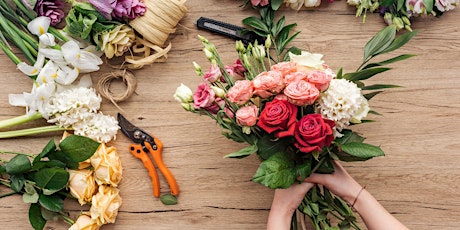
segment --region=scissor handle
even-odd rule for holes
[[[157,150],[154,150],[150,144],[150,143],[146,142],[144,143],[147,148],[150,152],[158,168],[161,172],[168,183],[170,187],[170,191],[172,195],[176,195],[175,196],[179,194],[179,188],[176,180],[173,175],[163,162],[162,156],[162,152],[163,146],[161,142],[156,138],[155,137],[155,142],[157,146]]]
[[[148,171],[149,175],[151,178],[153,190],[153,193],[155,197],[159,197],[160,195],[160,186],[158,174],[155,169],[153,164],[150,158],[147,153],[143,151],[142,146],[139,144],[131,144],[129,147],[130,153],[137,158],[141,160],[144,166]]]

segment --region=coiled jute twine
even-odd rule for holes
[[[147,9],[144,15],[129,22],[129,25],[138,33],[143,37],[136,37],[135,43],[132,48],[133,53],[140,53],[140,56],[127,56],[125,60],[127,68],[136,69],[141,68],[145,65],[154,63],[155,62],[164,62],[167,58],[167,54],[171,48],[171,43],[164,48],[162,48],[171,33],[176,32],[176,27],[180,20],[184,17],[187,12],[185,5],[186,0],[145,0],[144,3]]]
[[[118,68],[139,69],[146,65],[156,62],[164,62],[167,58],[167,54],[171,48],[171,41],[167,46],[163,48],[164,43],[166,42],[170,34],[175,32],[179,21],[184,17],[187,12],[185,5],[186,0],[144,0],[147,9],[144,15],[136,18],[128,23],[140,36],[136,36],[134,43],[131,48],[131,55],[126,55],[123,64],[117,66],[109,64],[114,68]],[[118,109],[122,110],[117,103],[126,100],[134,93],[137,86],[137,81],[133,74],[126,70],[119,70],[109,73],[103,75],[97,85],[98,92],[105,98],[111,101]],[[126,91],[121,94],[113,94],[110,89],[112,81],[120,78],[126,86]]]
[[[98,82],[96,87],[97,91],[101,94],[101,96],[109,100],[119,109],[123,111],[118,105],[117,103],[125,100],[130,97],[134,93],[137,86],[137,81],[134,75],[130,71],[126,70],[119,70],[109,73],[104,73]],[[124,92],[115,94],[111,91],[110,87],[113,81],[121,79],[127,88]]]

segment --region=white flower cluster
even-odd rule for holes
[[[112,116],[108,116],[103,114],[99,112],[100,113],[93,113],[91,117],[83,122],[74,123],[73,127],[75,134],[89,137],[97,141],[102,143],[106,143],[116,138],[116,134],[119,128],[117,120]]]
[[[286,5],[286,6],[290,7],[290,8],[298,11],[299,10],[304,6],[308,8],[311,7],[317,7],[321,4],[321,0],[284,0],[284,2]]]
[[[362,118],[366,116],[369,109],[367,101],[361,94],[361,90],[356,84],[345,79],[332,79],[328,89],[324,92],[322,94],[319,99],[317,108],[323,116],[335,122],[336,126],[334,127],[335,131],[334,136],[339,137],[343,135],[338,133],[348,126],[350,122],[359,123]]]

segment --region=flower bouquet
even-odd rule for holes
[[[251,180],[273,189],[290,187],[294,183],[300,183],[312,173],[333,173],[332,160],[351,161],[364,161],[384,154],[380,147],[364,143],[365,138],[351,130],[352,125],[368,122],[364,119],[368,113],[378,113],[370,109],[368,101],[384,89],[398,86],[385,84],[365,85],[364,80],[391,69],[384,66],[413,56],[405,54],[383,61],[372,62],[376,56],[393,51],[406,44],[415,33],[409,32],[396,37],[396,26],[389,26],[375,35],[365,46],[363,62],[355,72],[343,74],[341,69],[336,72],[329,68],[322,59],[323,55],[311,53],[292,48],[287,53],[284,58],[270,55],[272,42],[269,35],[264,45],[253,43],[246,47],[238,40],[236,44],[237,60],[232,66],[227,66],[223,63],[215,46],[204,37],[200,37],[204,47],[204,53],[211,63],[210,69],[204,73],[198,64],[194,63],[196,73],[204,79],[193,94],[190,88],[182,84],[178,87],[174,96],[186,111],[211,117],[223,130],[223,135],[236,142],[247,142],[249,146],[224,156],[230,158],[243,158],[255,153],[262,162]],[[341,229],[351,228],[359,229],[352,211],[344,201],[330,193],[326,188],[317,185],[307,194],[298,210],[308,216],[316,229],[330,229],[336,222]],[[276,40],[277,44],[285,42],[287,37]],[[335,217],[337,221],[331,221],[330,217]],[[297,223],[294,218],[293,224]]]

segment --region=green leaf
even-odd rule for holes
[[[294,182],[296,178],[296,171],[294,167],[294,163],[284,152],[279,152],[262,162],[257,171],[253,177],[253,181],[261,184],[273,189],[278,188],[287,188],[291,186]]]
[[[328,157],[327,159],[323,161],[323,163],[319,166],[315,172],[317,173],[328,174],[333,173],[334,171],[334,166],[331,160],[333,160],[332,159]]]
[[[46,167],[49,168],[57,167],[58,168],[65,168],[66,166],[67,165],[63,162],[58,160],[52,159],[54,160],[44,161],[39,161],[35,163],[34,164],[32,169],[37,171],[41,169]]]
[[[310,176],[311,174],[311,161],[307,160],[300,164],[296,165],[297,176],[298,174],[299,176],[299,180],[302,181],[306,178]]]
[[[402,86],[387,84],[373,84],[375,85],[371,85],[360,88],[363,90],[375,90],[389,88],[398,88]]]
[[[271,32],[271,36],[274,38],[276,38],[282,29],[285,22],[285,17],[283,17],[285,16],[281,17],[275,25],[276,26],[272,27]]]
[[[73,161],[77,162],[81,162],[91,157],[98,148],[100,144],[100,143],[97,142],[87,137],[85,137],[77,135],[71,135],[63,140],[59,145],[60,149],[70,157]]]
[[[366,139],[365,138],[354,132],[348,129],[344,129],[341,133],[343,134],[343,136],[335,139],[335,142],[340,144],[341,145],[352,142],[362,142]]]
[[[63,199],[60,196],[56,195],[46,195],[40,194],[39,197],[39,204],[46,209],[50,211],[56,212],[60,212],[63,209],[64,203]]]
[[[165,205],[174,205],[178,203],[177,198],[174,196],[170,194],[165,194],[160,196],[160,201]]]
[[[424,3],[426,10],[426,12],[429,16],[433,10],[434,1],[430,0],[423,0],[423,5]]]
[[[53,139],[51,139],[43,149],[41,153],[37,156],[34,158],[33,163],[39,162],[42,158],[47,156],[50,153],[56,150],[56,145],[54,141],[54,137]]]
[[[69,178],[69,174],[65,169],[59,168],[43,168],[36,173],[34,177],[37,186],[41,188],[52,190],[59,190],[65,187],[67,184]]]
[[[23,193],[22,198],[24,203],[29,203],[34,204],[32,203],[37,203],[39,199],[39,196],[37,192],[33,193]]]
[[[365,62],[370,58],[376,55],[384,50],[391,44],[395,37],[396,31],[396,27],[393,25],[386,27],[380,31],[372,38],[367,43],[364,48],[364,55],[363,62]]]
[[[11,175],[12,174],[20,174],[24,173],[28,171],[32,168],[32,166],[28,157],[24,155],[20,154],[14,157],[7,163],[6,164],[5,168],[7,173]]]
[[[364,97],[368,100],[372,99],[372,98],[378,94],[384,92],[382,91],[374,91],[376,92],[366,93],[368,94],[363,94]]]
[[[53,164],[51,161],[58,161],[64,163],[66,166],[67,167],[71,169],[77,169],[79,165],[79,163],[71,159],[71,157],[65,153],[61,151],[56,151],[54,152],[49,154],[48,157],[50,160],[50,162],[49,164]],[[39,169],[43,167],[41,166],[48,166],[47,162],[43,165],[37,164],[37,168]]]
[[[25,182],[25,179],[23,175],[22,174],[19,174],[15,175],[11,175],[10,177],[11,185],[11,189],[16,192],[20,192],[24,186]]]
[[[271,7],[274,11],[278,10],[278,8],[282,5],[283,1],[284,0],[271,0],[270,5],[271,3]]]
[[[278,139],[277,141],[271,140],[269,135],[264,135],[262,138],[257,141],[257,153],[259,157],[261,160],[265,160],[269,158],[275,154],[279,152],[284,152],[286,144],[286,139]]]
[[[356,81],[365,80],[370,78],[380,73],[390,70],[392,68],[382,67],[378,67],[376,68],[366,69],[351,73],[346,73],[343,77],[343,78],[354,82]]]
[[[380,147],[364,143],[352,142],[340,146],[341,150],[353,156],[360,158],[367,159],[380,156],[384,156],[384,153]]]
[[[254,28],[265,32],[267,34],[270,32],[269,29],[262,20],[256,17],[249,17],[242,20],[242,22],[243,24]]]
[[[413,36],[414,36],[419,32],[417,31],[413,31],[409,32],[406,32],[403,34],[395,38],[391,44],[386,48],[379,53],[380,54],[387,53],[395,50],[401,47],[411,40]]]
[[[40,205],[39,205],[35,203],[33,205],[32,203],[29,209],[29,220],[32,226],[35,230],[42,230],[44,227],[46,223],[46,221],[43,217],[42,218]]]
[[[404,0],[396,0],[397,2],[397,11],[399,12],[404,6],[406,1]]]
[[[59,220],[60,216],[60,214],[56,212],[50,211],[46,209],[41,209],[42,215],[43,218],[48,221],[48,220],[52,221],[56,221]]]
[[[371,63],[365,66],[363,69],[366,69],[378,66],[381,66],[393,63],[399,61],[407,59],[415,56],[416,55],[407,54],[403,54],[398,56],[381,62],[375,63]]]
[[[343,72],[343,68],[341,67],[338,71],[336,77],[338,79],[342,79],[343,78],[342,74]]]
[[[248,156],[256,152],[257,152],[257,145],[253,145],[246,147],[237,151],[226,155],[224,158],[243,158]]]

